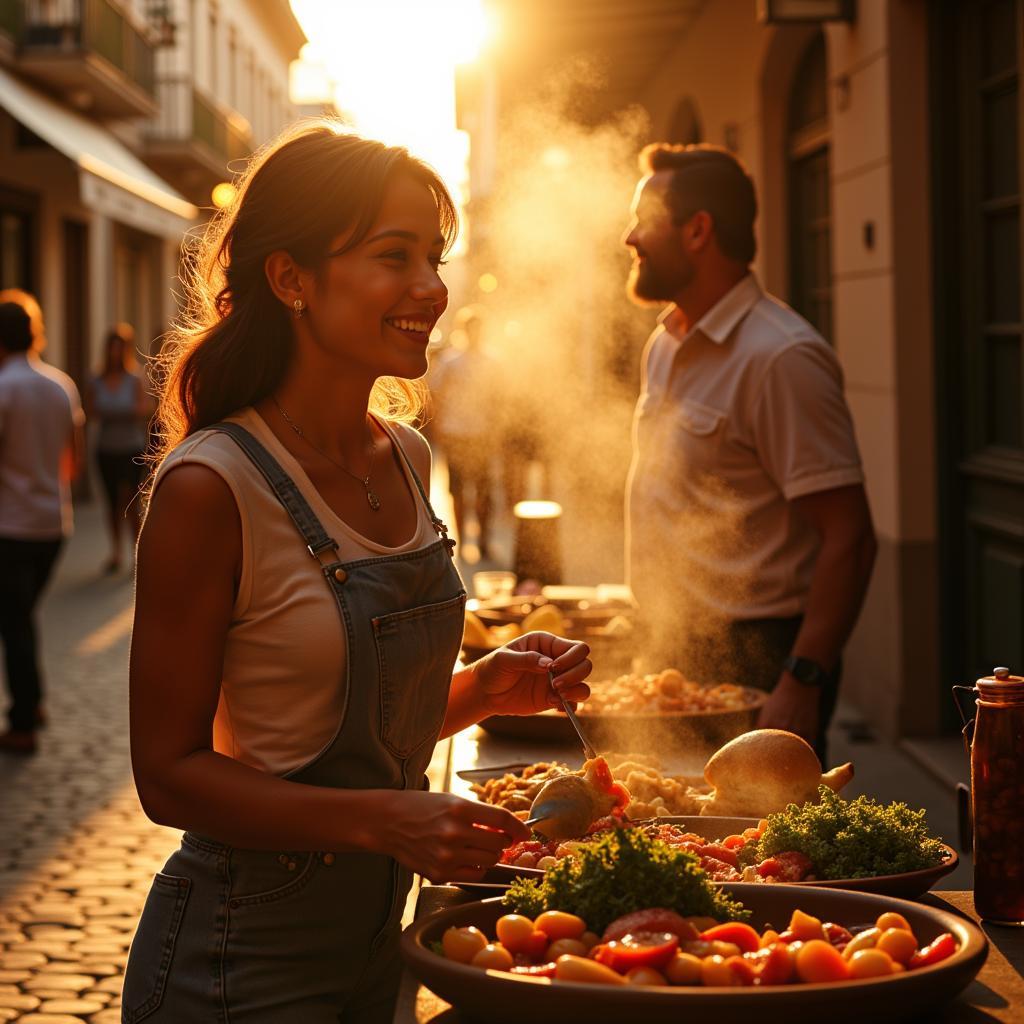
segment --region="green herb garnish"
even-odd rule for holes
[[[938,866],[946,856],[942,844],[928,835],[924,810],[913,811],[904,803],[881,804],[863,795],[847,802],[823,784],[819,789],[821,803],[790,804],[785,811],[771,814],[760,840],[743,848],[741,862],[754,862],[785,851],[801,852],[812,861],[814,873],[821,879],[860,878],[908,872]]]
[[[616,828],[593,843],[580,846],[573,857],[564,859],[546,872],[544,879],[519,879],[513,882],[504,899],[505,904],[516,912],[535,918],[544,911],[555,909],[575,914],[587,922],[589,928],[599,933],[612,921],[625,914],[644,909],[658,907],[670,909],[682,915],[707,916],[720,921],[748,919],[749,912],[714,885],[700,867],[698,857],[646,836],[640,829]]]

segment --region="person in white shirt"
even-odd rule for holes
[[[764,292],[749,267],[755,254],[756,197],[753,182],[733,155],[715,146],[647,146],[625,243],[635,253],[629,291],[637,303],[670,303],[645,350],[627,499],[627,559],[629,579],[646,622],[652,651],[700,682],[740,682],[770,691],[759,725],[787,729],[808,739],[824,757],[825,731],[836,702],[842,649],[857,619],[872,569],[876,546],[857,445],[836,354],[805,319]]]
[[[0,751],[28,755],[36,750],[36,730],[43,721],[42,684],[37,648],[35,608],[48,581],[64,541],[72,529],[70,483],[80,470],[84,448],[82,433],[84,418],[77,390],[71,379],[38,358],[43,342],[42,324],[37,302],[26,293],[0,292],[0,533],[0,638],[3,642],[7,685],[11,700],[8,731],[0,735]]]

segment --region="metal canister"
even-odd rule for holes
[[[971,783],[971,806],[973,826],[974,890],[975,907],[980,917],[993,923],[1024,926],[1024,754],[1024,677],[1012,675],[1008,668],[996,668],[991,676],[978,679],[975,687],[956,687],[975,694],[975,718],[965,726],[965,737],[970,739]]]

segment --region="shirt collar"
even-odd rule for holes
[[[698,331],[717,344],[723,343],[763,295],[763,291],[754,273],[748,273],[711,308],[707,311],[693,327],[687,330],[684,314],[676,305],[671,305],[659,316],[659,321],[668,333],[680,341]]]

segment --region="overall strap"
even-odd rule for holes
[[[224,433],[233,439],[261,473],[290,517],[305,542],[311,556],[320,562],[325,574],[334,564],[334,558],[329,566],[321,561],[320,556],[323,551],[329,550],[336,552],[337,544],[327,533],[322,524],[299,491],[294,481],[260,442],[247,430],[238,424],[227,422],[219,422],[206,429]]]
[[[428,494],[418,474],[412,464],[395,432],[387,422],[380,417],[374,416],[374,419],[388,435],[410,473],[428,512],[433,528],[449,550],[449,554],[454,556],[456,541],[448,536],[448,527],[436,514],[429,499]]]

